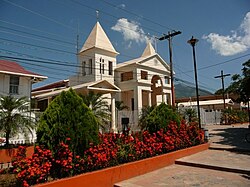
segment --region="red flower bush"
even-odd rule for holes
[[[27,186],[47,181],[49,175],[53,178],[61,178],[71,176],[82,173],[96,170],[117,165],[123,163],[129,162],[146,158],[170,152],[176,150],[204,143],[204,132],[200,130],[196,124],[191,124],[187,125],[183,120],[179,126],[174,122],[170,122],[166,131],[161,129],[155,133],[150,134],[148,131],[137,133],[132,133],[131,135],[110,133],[104,134],[99,134],[99,144],[94,146],[93,142],[89,144],[89,148],[85,150],[83,156],[76,155],[70,150],[68,145],[71,143],[69,138],[66,139],[67,144],[62,142],[59,145],[53,155],[50,150],[43,149],[37,146],[34,155],[30,158],[25,158],[25,148],[20,146],[16,159],[12,162],[18,181],[22,182],[22,186]]]
[[[57,178],[61,178],[71,176],[73,175],[73,166],[74,168],[73,161],[73,154],[69,148],[69,146],[62,142],[61,142],[57,148],[57,151],[54,153],[53,158],[53,165],[51,171],[52,169],[51,175],[52,173],[52,177]],[[67,137],[67,141],[70,141],[69,137],[68,139]]]
[[[19,149],[20,150],[17,154],[16,158],[12,161],[13,168],[13,172],[17,174],[17,180],[19,184],[25,187],[39,183],[46,182],[48,179],[49,174],[50,176],[50,169],[52,165],[51,162],[52,158],[52,154],[50,150],[46,150],[36,145],[34,153],[31,157],[24,158],[24,153],[26,152],[25,147],[20,146]]]

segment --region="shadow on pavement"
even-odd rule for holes
[[[246,174],[240,176],[242,176],[242,177],[247,179],[250,180],[250,175]]]
[[[250,132],[250,129],[243,127],[231,126],[227,128],[225,127],[219,128],[222,126],[218,126],[218,128],[216,128],[210,129],[209,135],[211,143],[213,144],[214,143],[223,146],[228,146],[232,148],[236,149],[242,152],[250,154],[250,143],[246,142],[245,138],[245,134]]]

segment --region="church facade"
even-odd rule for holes
[[[163,102],[170,104],[171,100],[170,66],[155,52],[155,50],[149,41],[142,54],[139,58],[133,59],[129,61],[118,64],[116,58],[119,54],[115,49],[109,39],[99,22],[97,22],[88,37],[78,55],[78,67],[77,74],[70,77],[66,80],[41,87],[32,91],[33,98],[38,101],[38,108],[49,103],[53,97],[54,97],[64,90],[71,88],[77,92],[82,94],[86,94],[91,91],[104,94],[104,96],[108,98],[107,100],[110,105],[112,118],[111,123],[111,127],[113,131],[121,130],[122,126],[121,124],[124,117],[129,122],[129,126],[134,130],[138,130],[138,122],[140,113],[143,107],[157,105]],[[122,101],[127,107],[127,109],[120,111],[115,108],[115,101]],[[57,89],[52,85],[57,85]]]

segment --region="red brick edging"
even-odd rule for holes
[[[199,145],[169,153],[162,155],[133,162],[124,164],[117,166],[104,169],[92,172],[87,173],[72,177],[58,180],[38,185],[35,187],[67,187],[71,186],[78,187],[86,186],[97,187],[112,187],[116,183],[133,177],[147,173],[160,168],[174,164],[176,159],[177,159],[197,153],[209,149],[209,143],[205,144]]]
[[[14,157],[14,156],[16,153],[18,149],[19,148],[13,148],[9,149],[1,149],[0,152],[0,163],[6,163],[11,162],[11,161]],[[27,146],[26,153],[27,157],[29,157],[33,155],[34,151],[34,146],[29,146],[28,148]]]

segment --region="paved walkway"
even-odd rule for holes
[[[170,166],[127,180],[121,182],[115,185],[121,187],[152,187],[175,186],[223,186],[233,187],[237,186],[241,187],[250,186],[250,144],[244,140],[245,133],[248,133],[248,124],[238,125],[217,125],[207,126],[210,136],[211,149],[186,157],[177,160],[175,165]]]
[[[210,138],[211,148],[225,149],[229,149],[238,151],[242,151],[246,150],[246,151],[250,152],[250,145],[249,143],[245,141],[245,134],[250,131],[248,127],[248,123],[244,124],[226,125],[208,125],[204,128],[207,128],[209,132]]]

